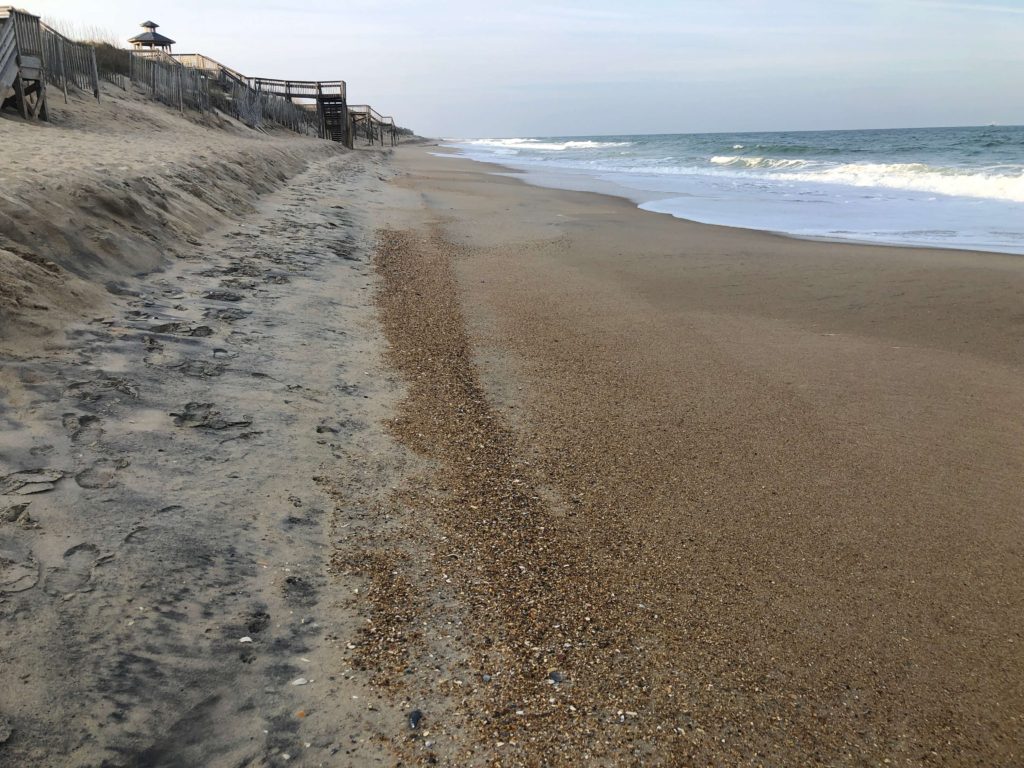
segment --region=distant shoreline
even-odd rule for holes
[[[554,188],[601,192],[627,198],[646,209],[693,221],[777,233],[802,239],[1024,254],[1024,165],[1015,149],[1024,138],[1024,129],[1002,128],[811,132],[804,136],[793,133],[593,136],[451,141],[442,142],[469,159],[493,162],[520,173],[531,183]]]
[[[1024,253],[985,250],[981,251],[968,248],[927,246],[899,243],[876,242],[849,238],[803,235],[768,229],[702,222],[682,215],[647,208],[626,190],[615,185],[595,183],[587,184],[583,182],[561,186],[551,183],[551,178],[540,178],[526,169],[503,165],[499,162],[471,158],[459,153],[456,149],[439,144],[438,150],[448,150],[447,154],[439,151],[435,154],[494,168],[490,173],[509,176],[530,185],[551,189],[589,193],[616,198],[634,205],[638,210],[665,215],[687,222],[707,226],[751,231],[765,235],[803,241],[867,247],[912,249],[918,250],[934,248],[938,250],[976,253],[997,256],[1021,257]],[[562,174],[559,178],[570,179],[581,179],[585,177]]]

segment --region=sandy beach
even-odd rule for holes
[[[527,186],[484,166],[412,150],[399,151],[400,183],[422,194],[423,225],[393,233],[384,252],[384,320],[401,369],[414,383],[397,429],[407,443],[440,462],[442,482],[428,494],[461,555],[446,568],[461,571],[481,634],[492,636],[480,658],[492,660],[497,646],[527,667],[491,700],[526,713],[483,726],[542,762],[571,764],[590,754],[600,762],[670,764],[1014,764],[1021,742],[1020,578],[1022,437],[1021,322],[1024,264],[1014,256],[820,243],[696,224],[638,211],[624,200]],[[550,667],[567,679],[554,687],[543,683]]]
[[[0,119],[0,139],[46,155],[42,176],[4,164],[0,223],[0,766],[714,765],[1018,765],[1024,740],[1024,522],[1024,260],[1010,255],[815,242],[671,219],[613,197],[531,187],[500,168],[446,156],[434,145],[348,152],[321,141],[248,131],[227,119],[198,121],[114,91],[98,105],[80,99],[45,127]]]

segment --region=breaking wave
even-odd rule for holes
[[[801,159],[774,159],[759,157],[733,156],[714,156],[710,160],[711,164],[736,167],[749,168],[782,169],[787,168],[803,168],[809,162]]]
[[[463,142],[474,146],[489,147],[508,150],[545,151],[543,152],[556,151],[594,149],[632,146],[632,142],[609,142],[589,140],[575,140],[559,141],[524,138],[510,138],[508,139],[476,139]]]
[[[802,159],[780,159],[734,156],[716,156],[711,158],[711,163],[721,168],[762,171],[765,176],[780,180],[843,184],[848,186],[906,190],[964,197],[995,199],[1024,203],[1024,169],[1010,166],[982,168],[966,168],[935,166],[922,163],[854,163],[830,164]]]

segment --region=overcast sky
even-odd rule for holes
[[[137,24],[149,18],[162,25],[159,31],[176,40],[175,52],[201,52],[248,75],[283,78],[347,80],[351,103],[366,103],[425,135],[449,137],[568,135],[816,129],[1024,123],[1024,0],[586,0],[516,0],[432,0],[18,0],[27,10],[81,27],[100,28],[123,41],[138,31]]]

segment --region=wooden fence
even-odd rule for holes
[[[46,80],[54,86],[61,89],[67,102],[68,86],[72,85],[84,91],[89,92],[99,99],[99,76],[95,48],[91,45],[72,41],[41,22],[40,31],[42,55],[44,63]]]
[[[262,129],[267,122],[274,123],[299,133],[311,135],[321,135],[316,115],[272,89],[263,90],[259,79],[246,77],[237,71],[201,54],[175,54],[173,60],[187,70],[199,73],[207,82],[212,105],[222,111],[235,117],[253,128]]]
[[[299,133],[310,135],[319,135],[316,115],[285,98],[274,94],[262,92],[245,81],[240,81],[232,77],[225,77],[218,81],[222,98],[219,108],[237,118],[251,127],[261,129],[268,122],[272,122]]]
[[[190,69],[181,65],[172,57],[162,52],[146,52],[128,51],[129,59],[129,78],[132,82],[148,88],[153,99],[183,111],[187,108],[203,112],[210,111],[211,103],[208,82],[201,71]]]

